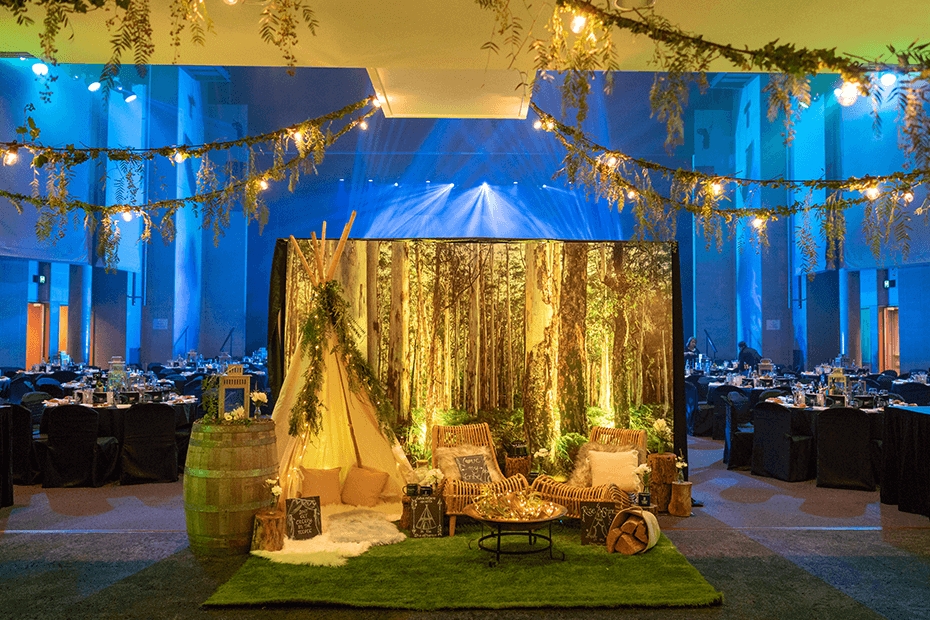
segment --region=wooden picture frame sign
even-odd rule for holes
[[[320,496],[299,498],[287,498],[286,503],[286,534],[288,538],[295,540],[306,540],[322,534]]]
[[[614,502],[586,501],[581,503],[581,544],[586,545],[602,545],[606,544],[608,533],[613,520],[619,511]]]
[[[412,538],[439,538],[443,536],[443,505],[441,496],[417,496],[411,498],[411,524],[410,529]]]

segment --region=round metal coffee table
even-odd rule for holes
[[[481,515],[472,503],[463,508],[464,514],[489,527],[491,533],[483,536],[477,541],[479,548],[495,554],[495,559],[490,562],[491,567],[497,565],[500,561],[501,555],[519,555],[539,553],[548,551],[550,559],[559,559],[564,561],[565,553],[553,549],[552,534],[552,523],[566,515],[568,511],[565,506],[558,506],[559,510],[555,514],[536,520],[514,520],[491,518]],[[527,537],[527,546],[520,549],[501,549],[501,542],[503,537],[523,536]],[[538,532],[544,528],[548,528],[548,535]],[[561,558],[557,558],[553,555],[554,550],[561,554]],[[545,545],[536,545],[537,540],[545,541]],[[489,546],[486,541],[493,541]]]

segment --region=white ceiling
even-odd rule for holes
[[[525,118],[529,100],[521,87],[521,74],[533,73],[532,53],[524,47],[512,62],[501,40],[501,53],[495,55],[481,49],[493,33],[493,14],[480,8],[474,0],[396,0],[387,3],[368,0],[309,0],[320,22],[316,37],[300,29],[300,44],[295,53],[299,66],[366,68],[377,92],[387,99],[386,115],[400,117]],[[903,47],[926,36],[930,22],[927,0],[885,0],[881,2],[850,2],[846,0],[658,0],[654,10],[682,28],[703,34],[705,39],[754,47],[777,39],[801,47],[826,47],[868,58],[887,55],[886,44]],[[282,66],[281,52],[262,41],[257,31],[262,2],[246,0],[230,7],[221,0],[205,0],[216,29],[203,47],[193,46],[183,34],[179,65]],[[59,45],[61,62],[104,63],[111,53],[99,17],[72,20],[73,39],[64,32]],[[614,37],[622,71],[650,71],[651,41],[619,31]],[[40,56],[35,29],[19,27],[6,11],[0,11],[0,52],[25,52]],[[156,48],[151,64],[171,64],[175,51],[166,43],[168,30],[167,1],[151,2]],[[512,6],[529,30],[542,38],[554,2],[512,0]],[[712,70],[729,71],[733,67],[718,65]],[[533,13],[523,9],[527,3],[533,5]]]

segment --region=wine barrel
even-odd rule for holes
[[[266,479],[277,478],[277,467],[274,422],[270,420],[260,420],[249,425],[231,424],[210,424],[199,422],[193,424],[184,473],[183,494],[187,529],[191,549],[195,554],[212,556],[245,554],[249,552],[252,537],[254,516],[260,509],[267,508],[273,500]]]

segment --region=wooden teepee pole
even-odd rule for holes
[[[318,284],[318,281],[315,275],[307,261],[305,256],[300,248],[296,238],[292,235],[290,235],[289,239],[292,246],[299,257],[304,268],[304,269],[314,285]]]
[[[326,282],[333,277],[335,270],[344,248],[356,215],[356,211],[352,211],[349,221],[345,226],[336,249],[332,258],[325,276]]]

